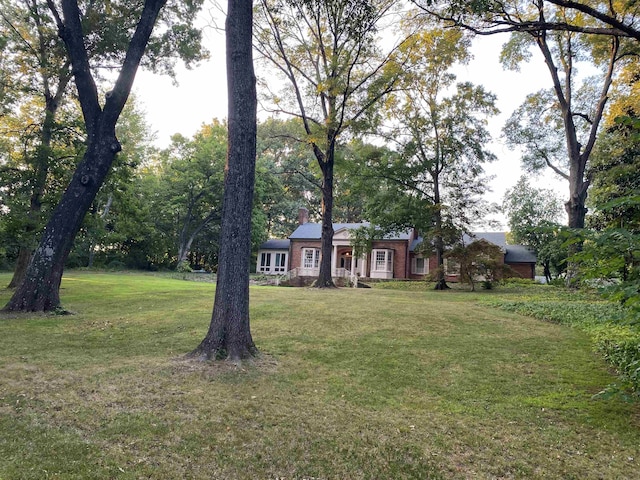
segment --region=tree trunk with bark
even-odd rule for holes
[[[122,149],[115,135],[115,125],[130,93],[137,69],[160,11],[167,0],[146,0],[140,19],[128,48],[124,63],[113,90],[107,93],[104,108],[100,106],[97,88],[91,71],[83,33],[80,10],[75,0],[62,0],[63,21],[51,1],[50,6],[58,24],[59,33],[64,42],[73,67],[74,77],[87,131],[88,141],[87,150],[61,200],[47,223],[40,243],[34,253],[22,283],[16,290],[4,310],[9,311],[50,311],[60,307],[59,291],[64,265],[83,219],[108,173],[115,156]]]
[[[319,274],[315,284],[316,288],[331,288],[335,287],[332,277],[333,234],[334,234],[332,218],[333,204],[333,175],[335,148],[331,145],[329,149],[320,165],[323,177],[322,184],[322,202],[321,206],[322,216],[321,239],[321,254]]]
[[[434,194],[434,219],[435,235],[434,242],[437,266],[436,281],[434,288],[436,290],[445,290],[451,288],[446,284],[444,265],[444,243],[442,233],[443,224],[442,219],[442,209],[440,192],[439,171],[440,165],[438,161],[435,167],[435,171],[431,171],[430,173],[433,180]]]
[[[207,335],[190,355],[202,359],[226,358],[235,362],[256,355],[257,351],[250,332],[249,303],[249,277],[251,245],[251,218],[253,199],[256,157],[257,109],[256,82],[253,66],[252,49],[252,2],[244,0],[229,0],[226,24],[226,42],[228,97],[228,154],[225,175],[218,276],[212,317]]]
[[[36,240],[35,236],[40,224],[40,215],[42,207],[42,197],[45,191],[51,158],[51,144],[55,122],[55,118],[66,89],[71,77],[68,68],[68,63],[60,73],[56,94],[51,94],[49,84],[51,79],[43,78],[45,106],[44,111],[44,119],[40,135],[40,143],[37,148],[35,158],[35,168],[31,192],[27,223],[25,227],[26,244],[20,246],[17,260],[13,275],[8,288],[17,288],[25,277],[27,269],[31,259]]]

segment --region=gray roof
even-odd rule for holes
[[[270,239],[260,245],[259,249],[270,250],[288,250],[290,246],[290,240],[286,239]]]
[[[313,240],[321,238],[321,223],[313,223],[309,222],[299,226],[289,237],[291,239],[298,239]],[[360,223],[334,223],[333,226],[334,233],[344,229],[353,230],[363,227],[368,227],[371,225],[367,222]],[[408,240],[410,235],[409,231],[396,234],[386,235],[381,238],[381,240]]]
[[[527,247],[522,245],[506,245],[505,263],[537,263],[537,257],[534,252]]]
[[[507,244],[506,236],[506,232],[474,232],[472,237],[465,235],[464,239],[465,243],[472,242],[478,239],[483,239],[500,247],[505,251],[505,263],[536,263],[537,259],[535,253],[525,246],[521,245],[513,245]]]
[[[535,263],[537,260],[535,253],[525,246],[521,245],[511,245],[507,244],[505,232],[475,232],[470,235],[464,235],[463,240],[466,245],[480,239],[483,239],[493,244],[498,246],[505,251],[505,263]],[[419,237],[413,241],[410,247],[410,251],[414,251],[419,243],[423,241],[422,237]]]

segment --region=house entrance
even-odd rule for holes
[[[343,268],[350,271],[352,270],[352,253],[350,252],[345,252],[340,255],[340,268]]]

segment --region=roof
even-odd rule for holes
[[[470,235],[464,235],[463,240],[465,244],[470,244],[477,240],[482,239],[500,247],[505,253],[505,263],[537,263],[537,258],[535,253],[525,246],[521,245],[511,245],[507,244],[506,236],[506,232],[474,232]],[[410,251],[415,251],[419,243],[423,241],[422,237],[419,237],[413,241],[410,247]]]
[[[506,232],[472,232],[473,237],[465,235],[464,239],[465,243],[474,241],[479,239],[483,239],[500,247],[505,251],[505,263],[537,263],[537,255],[527,247],[522,245],[513,245],[507,244],[506,236]]]
[[[265,250],[288,250],[290,246],[290,240],[286,239],[271,239],[261,244],[259,248]]]
[[[320,239],[321,235],[322,225],[319,223],[313,223],[309,222],[297,227],[295,231],[291,234],[289,238],[295,240],[301,239],[310,240]],[[363,227],[368,227],[371,225],[367,222],[363,222],[359,223],[333,223],[333,227],[334,233],[344,229],[353,230]],[[383,236],[380,240],[408,240],[410,237],[410,231],[387,235]]]
[[[535,253],[525,246],[521,245],[506,245],[505,263],[537,263],[537,257]]]

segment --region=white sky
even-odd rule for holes
[[[190,137],[204,124],[209,123],[215,118],[224,119],[227,114],[225,55],[225,35],[219,30],[209,27],[204,30],[204,41],[210,52],[210,59],[192,70],[179,67],[177,76],[178,86],[174,85],[170,79],[143,71],[139,72],[134,85],[134,91],[142,109],[146,112],[147,121],[156,135],[156,145],[161,148],[169,145],[171,135],[178,133]],[[456,71],[459,81],[468,81],[484,85],[486,89],[497,95],[497,105],[501,113],[490,120],[490,130],[495,139],[491,147],[498,159],[495,163],[486,166],[486,171],[495,177],[491,184],[492,192],[486,196],[489,201],[501,203],[505,190],[512,187],[517,181],[522,172],[518,153],[509,150],[500,139],[501,129],[508,117],[522,102],[527,94],[550,86],[549,74],[538,52],[534,52],[533,59],[517,72],[504,70],[499,62],[501,44],[507,39],[503,36],[476,37],[472,48],[473,60]],[[565,181],[550,173],[531,179],[531,183],[537,187],[552,188],[564,199],[567,195],[568,187]]]

